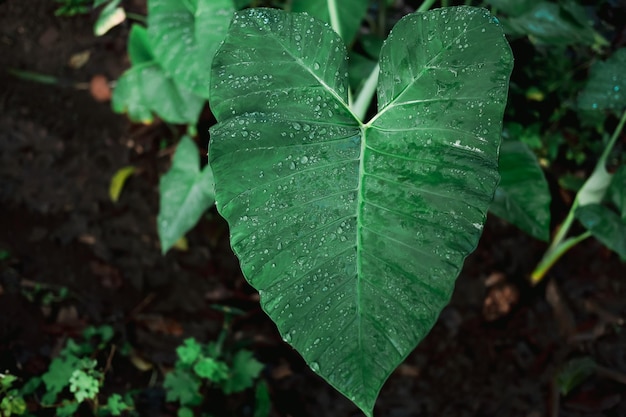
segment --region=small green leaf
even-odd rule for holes
[[[0,403],[0,415],[8,417],[12,415],[23,415],[26,411],[27,407],[24,398],[20,396],[18,390],[12,390],[3,395],[2,401]],[[0,394],[4,394],[1,391]]]
[[[214,382],[218,382],[222,381],[228,377],[229,373],[228,366],[224,362],[215,360],[215,359],[208,357],[204,357],[199,360],[193,367],[194,371],[199,377],[208,379]]]
[[[355,37],[360,27],[369,5],[369,0],[294,0],[292,4],[292,12],[305,12],[312,16],[329,24],[336,29],[346,44],[351,44]]]
[[[221,382],[221,386],[225,394],[229,394],[239,392],[251,387],[258,376],[264,367],[263,365],[254,358],[252,352],[245,350],[240,350],[234,356],[229,377]]]
[[[135,173],[136,169],[134,166],[125,166],[127,167],[120,168],[114,175],[111,180],[109,191],[109,196],[112,202],[116,202],[118,201],[125,183],[130,176]]]
[[[465,257],[476,247],[498,179],[497,158],[513,56],[500,27],[487,10],[468,7],[451,7],[405,16],[395,27],[381,50],[377,116],[365,124],[349,109],[346,49],[338,35],[324,24],[303,14],[288,14],[274,9],[251,9],[236,13],[228,35],[213,60],[211,106],[219,123],[211,129],[210,160],[215,175],[217,208],[230,225],[232,247],[239,259],[244,276],[259,292],[263,308],[276,323],[282,337],[299,351],[311,368],[371,416],[374,403],[383,383],[429,331],[449,299]]]
[[[149,0],[148,5],[148,33],[159,63],[181,85],[193,93],[206,99],[209,98],[211,60],[227,31],[234,9],[233,0]]]
[[[201,351],[202,347],[197,342],[194,338],[189,338],[184,341],[182,345],[177,348],[176,351],[181,363],[186,365],[190,365],[194,363],[200,356]]]
[[[623,76],[626,65],[626,48],[622,48],[615,51],[610,58],[603,62],[601,61],[595,62],[591,67],[587,84],[578,99],[578,105],[581,109],[590,110],[611,110],[616,112],[620,112],[626,109],[626,77]]]
[[[551,197],[548,185],[542,170],[535,156],[524,143],[516,141],[504,141],[500,150],[499,170],[501,179],[490,208],[491,212],[513,224],[532,236],[543,241],[548,241],[550,233],[550,207]]]
[[[166,391],[166,400],[170,402],[179,401],[181,405],[192,406],[199,405],[202,401],[202,397],[199,392],[201,381],[188,371],[176,369],[173,371],[168,373],[165,377],[163,385]]]
[[[125,411],[130,408],[130,405],[125,402],[121,395],[117,394],[113,394],[108,398],[106,406],[110,414],[114,416],[120,416]]]
[[[618,215],[608,208],[599,204],[589,204],[578,208],[575,213],[576,218],[592,233],[594,237],[619,255],[622,261],[626,261],[626,222]]]
[[[80,403],[76,402],[72,402],[64,401],[62,405],[56,409],[56,416],[59,417],[73,417],[78,409]]]
[[[70,378],[69,383],[70,392],[74,393],[75,400],[80,403],[87,399],[95,399],[99,391],[100,387],[99,379],[100,373],[93,370],[96,364],[96,361],[86,359],[81,362],[81,369],[74,370]]]
[[[125,21],[126,19],[126,13],[122,7],[116,7],[121,1],[113,1],[106,5],[100,13],[99,17],[94,25],[94,34],[97,36],[101,36],[108,32],[109,30]]]
[[[214,185],[213,174],[209,165],[200,170],[199,152],[196,145],[190,137],[184,136],[179,143],[174,155],[171,169],[160,179],[160,209],[157,222],[159,236],[163,254],[167,251],[175,242],[192,228],[207,209],[214,204]]]
[[[41,378],[46,386],[46,399],[52,401],[48,402],[44,402],[45,405],[55,401],[56,397],[69,383],[74,370],[79,368],[81,361],[79,358],[71,354],[65,354],[67,355],[62,355],[52,360],[47,372],[43,374]]]
[[[569,360],[556,376],[556,384],[561,394],[565,396],[566,395],[583,382],[594,373],[597,364],[589,357],[585,357]]]
[[[187,407],[180,407],[177,413],[177,416],[180,417],[194,417],[194,415],[193,410]]]

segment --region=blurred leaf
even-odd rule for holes
[[[118,6],[121,0],[113,0],[103,8],[97,20],[94,25],[94,34],[97,36],[101,36],[108,32],[112,28],[124,22],[126,18],[126,14],[123,8]]]
[[[191,1],[171,0],[149,0],[148,5],[148,32],[155,55],[159,63],[182,87],[208,100],[209,96],[211,59],[225,36],[235,9],[232,0],[195,0]]]
[[[203,357],[194,365],[193,370],[199,377],[207,379],[214,382],[219,382],[224,380],[229,377],[229,371],[228,366],[224,362],[216,360],[212,358],[208,357]]]
[[[611,183],[607,191],[610,200],[616,207],[623,220],[626,220],[626,165],[621,165],[615,173],[612,178]]]
[[[109,196],[112,202],[117,202],[121,194],[123,188],[127,180],[131,175],[135,173],[136,169],[134,166],[125,166],[127,167],[120,168],[114,175],[111,180],[109,190]]]
[[[77,411],[80,404],[78,402],[74,402],[64,401],[62,405],[61,406],[56,408],[56,417],[71,417],[75,416],[76,411]]]
[[[604,110],[609,110],[620,112],[626,109],[626,77],[624,77],[624,73],[626,66],[626,48],[621,48],[613,53],[611,57],[604,62],[600,61],[594,63],[591,67],[588,82],[578,99],[578,105],[581,109]]]
[[[188,241],[185,236],[181,236],[172,246],[172,248],[181,251],[186,251],[190,248],[189,247]]]
[[[560,187],[566,190],[577,192],[581,189],[585,182],[585,179],[575,175],[571,174],[566,174],[559,178],[558,182]]]
[[[269,417],[271,409],[271,401],[267,384],[263,381],[261,381],[256,385],[255,396],[255,406],[254,413],[253,417]]]
[[[122,397],[118,394],[113,394],[108,397],[106,407],[111,415],[116,416],[120,416],[125,411],[132,407],[131,405],[126,403]]]
[[[385,41],[378,36],[373,34],[366,34],[361,37],[360,40],[362,46],[364,50],[371,59],[378,61],[380,54],[380,52],[384,42]]]
[[[240,350],[235,355],[231,367],[231,372],[227,379],[223,380],[220,384],[225,394],[229,394],[242,391],[252,386],[255,378],[257,378],[264,366],[254,358],[252,352],[245,350]]]
[[[347,45],[351,44],[356,35],[369,6],[369,0],[293,0],[292,7],[292,12],[306,12],[314,17],[330,24],[332,23],[332,15],[337,16],[338,33]]]
[[[169,402],[179,401],[182,406],[196,406],[200,404],[203,398],[200,394],[199,391],[201,383],[195,376],[184,370],[175,369],[171,372],[167,373],[163,382],[163,386],[166,391],[166,400]]]
[[[47,372],[43,374],[41,378],[46,386],[46,400],[56,401],[56,397],[65,387],[69,385],[70,379],[75,369],[79,369],[81,361],[79,358],[71,354],[65,354],[53,359],[49,367]],[[49,404],[48,402],[44,402],[44,404]]]
[[[566,45],[581,44],[594,45],[599,37],[591,25],[582,25],[571,17],[569,13],[564,13],[561,7],[557,3],[542,2],[535,5],[529,12],[503,20],[503,24],[507,33],[520,36],[527,35],[534,43],[552,45]]]
[[[112,106],[114,111],[120,113],[128,113],[130,120],[146,123],[152,122],[154,113],[164,120],[171,123],[190,124],[196,123],[205,100],[195,95],[176,84],[172,78],[154,61],[145,61],[146,57],[153,55],[151,47],[147,42],[146,29],[136,23],[131,30],[130,39],[134,41],[129,44],[129,55],[140,62],[127,70],[117,82],[113,93]]]
[[[157,221],[158,231],[163,254],[167,251],[175,242],[195,225],[201,216],[215,201],[214,183],[212,171],[209,165],[200,170],[199,152],[193,140],[188,136],[184,136],[177,147],[170,170],[160,179],[160,209]]]
[[[608,208],[599,204],[589,204],[578,208],[575,213],[576,218],[591,232],[593,236],[610,249],[617,253],[623,261],[626,261],[626,221]]]
[[[189,338],[183,341],[183,345],[179,346],[176,350],[178,356],[181,363],[186,365],[190,365],[194,363],[200,356],[201,350],[201,345],[193,338]]]
[[[348,72],[349,76],[350,87],[356,96],[362,87],[376,65],[376,62],[362,55],[355,52],[349,52],[349,62],[348,60],[349,70]]]
[[[545,241],[549,241],[550,211],[551,196],[547,182],[535,156],[524,143],[516,141],[504,141],[501,146],[499,169],[501,179],[490,208],[492,213],[515,225],[535,238]]]
[[[513,1],[509,0],[487,0],[488,5],[489,4],[498,11],[513,17],[528,13],[537,5],[542,2],[539,0],[517,0]]]
[[[187,407],[180,407],[177,413],[177,416],[180,417],[194,417],[194,413],[192,409]]]
[[[583,382],[594,373],[596,365],[594,361],[589,357],[585,357],[569,360],[556,376],[556,384],[561,394],[565,396],[566,395]]]
[[[132,65],[139,65],[143,63],[149,63],[155,60],[155,58],[148,37],[148,33],[146,29],[139,25],[133,25],[130,32],[128,42],[128,54]]]

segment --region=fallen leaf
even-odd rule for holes
[[[91,51],[87,50],[72,55],[68,63],[68,66],[73,69],[78,69],[84,66],[88,61],[90,57],[90,52]]]
[[[486,282],[488,286],[488,292],[483,304],[483,317],[488,321],[494,321],[503,317],[510,313],[513,307],[519,301],[519,291],[516,286],[506,281],[505,275],[500,273],[493,273],[488,278]]]

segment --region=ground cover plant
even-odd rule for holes
[[[370,416],[382,384],[430,330],[450,298],[465,257],[476,247],[488,210],[535,237],[551,243],[535,270],[528,270],[528,281],[538,285],[565,252],[592,235],[624,259],[624,174],[621,138],[625,120],[621,72],[625,55],[594,28],[594,15],[576,3],[527,2],[515,9],[494,1],[484,5],[492,10],[452,5],[424,2],[417,12],[396,19],[387,40],[386,2],[293,2],[269,10],[254,2],[179,2],[149,0],[146,26],[133,24],[127,48],[132,66],[116,83],[112,107],[138,122],[164,121],[183,126],[169,172],[160,179],[161,205],[157,223],[163,253],[175,245],[216,201],[218,211],[229,221],[232,247],[239,258],[244,276],[260,292],[261,305],[276,324],[283,340],[296,348],[310,367]],[[556,48],[572,51],[589,66],[589,79],[575,80],[565,92],[537,76],[538,85],[522,88],[514,82],[510,94],[507,86],[513,60],[504,33],[512,40],[523,38],[541,54]],[[169,400],[179,404],[178,415],[191,415],[201,402],[196,389],[205,377],[229,393],[226,362],[217,349],[188,340],[180,350],[174,370],[165,377]],[[588,142],[572,147],[542,123],[529,124],[527,115],[505,101],[541,103],[557,91],[571,100],[551,115],[553,126],[561,126],[567,116],[586,126]],[[562,155],[589,177],[560,174],[562,183],[575,192],[565,220],[551,218],[551,194],[543,171]],[[91,364],[73,366],[80,372],[70,388],[78,403],[95,398],[98,372]],[[200,165],[201,151],[193,141],[201,133],[196,124],[204,108],[218,120],[211,130],[207,164]],[[585,359],[575,372],[562,373],[558,383],[564,396],[601,367]],[[262,365],[243,349],[230,359],[250,372],[245,381],[257,377]],[[141,171],[126,165],[112,180],[111,194],[117,201],[125,182]],[[24,410],[10,377],[2,389],[12,393],[3,412],[16,414]],[[268,396],[261,383],[256,394],[261,404]]]

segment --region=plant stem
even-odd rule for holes
[[[564,221],[558,231],[549,247],[540,261],[531,274],[531,283],[534,285],[540,282],[549,270],[560,257],[572,247],[592,234],[588,231],[576,237],[564,240],[568,233],[575,219],[575,212],[579,206],[594,203],[599,203],[602,199],[607,188],[610,183],[611,176],[606,170],[606,163],[614,145],[619,137],[626,122],[626,111],[624,111],[616,128],[608,143],[599,159],[593,172],[579,191]]]
[[[362,121],[365,117],[368,109],[376,90],[380,68],[378,62],[373,69],[351,107],[354,114]]]
[[[377,29],[378,35],[382,38],[384,38],[386,34],[386,0],[379,0],[378,6],[379,8],[378,20]]]
[[[126,12],[126,15],[128,19],[131,19],[139,22],[143,24],[147,24],[147,17],[140,14],[130,12]]]
[[[431,8],[432,6],[435,2],[435,0],[424,0],[420,6],[417,10],[417,12],[423,12]]]
[[[341,25],[339,19],[339,15],[337,7],[337,0],[327,0],[327,5],[328,7],[331,26],[335,32],[341,35]]]

